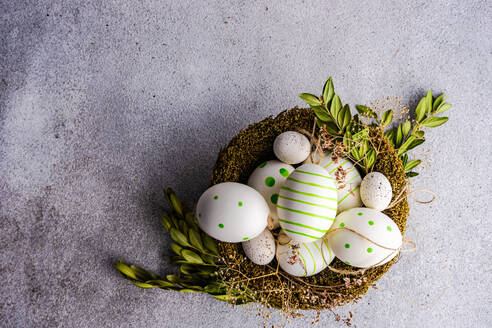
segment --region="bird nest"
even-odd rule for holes
[[[332,269],[328,268],[311,277],[293,277],[282,271],[276,261],[266,266],[255,265],[245,255],[240,244],[219,242],[218,247],[226,266],[219,274],[222,281],[236,294],[241,293],[242,298],[286,311],[312,309],[316,310],[329,309],[358,300],[379,278],[383,276],[398,259],[398,257],[381,266],[371,268],[356,274],[351,274],[354,269],[336,258],[331,265]],[[247,183],[248,178],[255,168],[261,163],[275,158],[273,151],[273,144],[276,137],[284,131],[295,130],[311,130],[315,119],[313,111],[309,109],[301,109],[297,107],[283,112],[276,117],[269,117],[251,125],[239,132],[219,154],[213,171],[212,184],[235,181],[234,182]],[[409,208],[405,194],[406,178],[404,167],[392,144],[384,135],[382,131],[376,128],[370,128],[369,137],[379,145],[380,152],[373,170],[383,173],[390,180],[394,198],[403,193],[404,199],[388,210],[384,211],[398,226],[404,235]]]

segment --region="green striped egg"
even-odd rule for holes
[[[320,158],[318,153],[314,154],[315,163],[319,161],[318,164],[327,170],[333,178],[335,178],[338,191],[338,214],[348,209],[363,206],[360,194],[360,186],[362,179],[360,174],[352,162],[346,158],[332,158],[330,153],[325,152]],[[310,162],[310,156],[306,162]],[[337,171],[339,172],[337,176]]]
[[[276,255],[278,263],[283,270],[293,276],[311,276],[316,274],[325,269],[332,261],[335,257],[326,239],[322,238],[312,242],[298,242],[292,241],[284,245],[278,244]]]
[[[304,164],[296,169],[289,176],[280,190],[277,205],[277,211],[280,225],[289,237],[298,242],[311,242],[320,238],[326,233],[331,226],[335,218],[337,210],[337,192],[335,181],[323,167],[313,164]]]

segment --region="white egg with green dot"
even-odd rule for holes
[[[206,233],[214,238],[224,242],[241,242],[256,237],[266,228],[269,211],[269,207],[261,194],[254,189],[246,185],[233,182],[225,182],[213,186],[206,190],[201,196],[197,204],[195,215],[200,228]]]
[[[334,258],[334,255],[329,246],[326,240],[322,238],[312,242],[304,243],[293,241],[283,245],[278,244],[277,247],[276,257],[280,267],[289,274],[295,276],[312,276],[322,271],[331,263]]]
[[[268,205],[270,210],[270,216],[272,220],[272,229],[278,228],[279,226],[277,210],[276,206],[280,189],[292,171],[294,171],[294,167],[277,160],[270,160],[259,165],[253,172],[249,178],[248,185],[256,190],[261,194],[262,194]]]
[[[324,168],[335,178],[338,191],[338,213],[351,208],[363,206],[360,193],[360,187],[362,180],[361,176],[354,164],[347,158],[332,158],[331,153],[327,152],[320,156],[318,152],[312,154],[315,162]],[[311,163],[311,156],[309,156],[305,163]],[[336,177],[337,170],[340,170],[340,174],[339,178]]]
[[[367,268],[373,266],[378,266],[388,262],[396,256],[402,244],[402,235],[396,223],[389,217],[383,213],[373,209],[367,208],[353,208],[340,213],[337,217],[332,227],[325,237],[328,241],[329,246],[333,251],[336,257],[347,264],[361,268]]]
[[[291,173],[282,187],[281,187],[277,204],[277,210],[280,225],[285,233],[291,238],[296,241],[303,242],[311,242],[320,238],[326,233],[333,223],[335,219],[337,208],[337,192],[335,181],[325,169],[318,165],[312,164],[304,164],[296,169]]]

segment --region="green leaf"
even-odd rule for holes
[[[313,109],[313,110],[318,119],[322,121],[323,122],[333,122],[332,118],[331,117],[327,111],[321,106],[315,106],[311,108]]]
[[[189,228],[187,224],[184,220],[179,220],[179,230],[184,233],[183,234],[187,235],[188,233]]]
[[[421,123],[423,126],[428,127],[436,127],[441,125],[447,122],[449,118],[445,117],[430,117],[428,118],[427,118],[423,121]]]
[[[181,202],[177,197],[174,192],[173,192],[169,194],[169,198],[172,206],[176,212],[180,217],[183,217],[183,207]]]
[[[402,130],[403,138],[406,138],[410,132],[411,128],[411,122],[409,121],[405,121],[402,125]]]
[[[409,171],[416,167],[417,166],[423,161],[420,160],[413,160],[409,162],[405,165],[405,171]]]
[[[430,89],[427,93],[426,98],[426,113],[429,114],[431,113],[432,109],[432,103],[433,99],[431,90]]]
[[[333,117],[333,118],[337,118],[339,112],[342,107],[342,105],[339,97],[336,93],[333,97],[330,107],[330,112]]]
[[[415,111],[417,121],[420,122],[424,119],[426,111],[427,106],[426,103],[426,97],[423,97],[418,104]]]
[[[151,284],[140,282],[133,282],[136,286],[144,289],[156,288],[158,286],[155,286]]]
[[[233,302],[237,300],[238,300],[239,296],[235,296],[227,294],[223,294],[225,295],[211,295],[215,298],[222,301],[229,302]]]
[[[185,214],[185,220],[188,224],[189,226],[194,228],[198,228],[198,226],[195,217],[192,213],[189,212]]]
[[[376,154],[375,150],[371,149],[367,152],[366,161],[366,167],[368,171],[375,163],[376,159]]]
[[[416,139],[412,141],[407,148],[407,151],[412,149],[425,142],[425,139]]]
[[[175,241],[180,245],[185,247],[189,247],[190,245],[185,235],[180,231],[174,228],[171,228],[170,232],[171,238]]]
[[[184,249],[181,254],[183,258],[187,261],[191,263],[199,264],[203,264],[204,263],[202,259],[199,255],[192,251],[187,249]]]
[[[385,136],[392,142],[393,146],[395,143],[394,139],[395,133],[396,128],[392,128],[394,129],[389,129],[389,130],[385,132]]]
[[[347,148],[348,146],[348,151],[350,151],[350,147],[352,143],[352,135],[350,131],[346,131],[343,138],[343,143]]]
[[[425,133],[423,132],[425,131],[419,130],[416,131],[412,134],[417,138],[423,138]]]
[[[189,240],[191,244],[200,250],[200,251],[205,252],[200,235],[200,234],[197,230],[191,229],[189,231]]]
[[[405,166],[408,160],[408,154],[403,154],[405,155],[401,156],[401,158],[403,166]]]
[[[413,177],[417,176],[419,174],[416,172],[410,171],[412,172],[408,172],[407,171],[406,176],[410,178]]]
[[[437,109],[436,113],[442,113],[446,111],[450,108],[451,108],[452,105],[447,103],[443,103],[445,104],[441,104]]]
[[[173,224],[170,219],[168,214],[167,213],[163,213],[162,215],[161,222],[164,228],[168,231],[170,230],[173,225]]]
[[[137,276],[135,274],[131,269],[130,267],[129,267],[121,261],[120,261],[115,264],[116,271],[117,270],[123,275],[126,277],[136,280],[138,280]]]
[[[395,145],[398,149],[400,147],[403,141],[403,129],[402,124],[399,124],[398,129],[397,127],[397,132],[395,141]]]
[[[217,245],[214,239],[208,235],[204,233],[203,232],[202,237],[203,243],[206,248],[213,254],[217,256],[220,256],[220,254],[218,250]]]
[[[398,150],[398,156],[402,155],[404,153],[408,150],[409,145],[415,140],[415,137],[411,135],[401,146]]]
[[[154,285],[161,288],[176,288],[176,286],[172,283],[164,280],[160,280],[156,279],[157,280],[152,280],[146,281],[146,283]]]
[[[341,125],[342,130],[344,130],[348,127],[350,123],[352,118],[350,108],[348,104],[346,104],[343,108],[342,113],[343,111],[343,121]]]
[[[392,123],[393,117],[393,112],[392,110],[388,110],[384,112],[381,118],[381,122],[383,126],[383,128],[387,126]]]
[[[377,114],[370,108],[366,106],[362,105],[356,105],[356,108],[359,113],[363,116],[369,118],[376,118],[377,116]]]
[[[434,100],[432,108],[432,112],[435,112],[442,103],[443,103],[444,99],[444,94],[442,94]]]
[[[334,88],[332,80],[332,77],[329,77],[324,86],[323,91],[323,99],[326,106],[328,106],[328,104],[331,100],[334,94]]]
[[[143,281],[149,280],[157,278],[157,276],[156,275],[145,270],[137,266],[133,265],[131,265],[130,268],[135,274],[137,276],[138,280]]]
[[[190,275],[194,273],[196,271],[195,266],[194,266],[190,264],[182,264],[180,267],[180,272],[182,272],[184,274]]]
[[[299,94],[299,96],[301,99],[311,106],[320,106],[322,105],[319,99],[314,95],[307,93],[303,93]]]
[[[194,286],[192,287],[197,288],[197,289],[195,289],[186,288],[179,290],[181,292],[186,293],[184,292],[189,293],[198,293],[202,292],[201,290],[197,290],[199,286]]]
[[[181,251],[182,253],[183,248],[177,244],[173,243],[171,243],[171,248],[177,255],[181,256]]]
[[[212,295],[223,294],[227,292],[227,285],[224,284],[219,282],[214,282],[209,284],[204,288],[205,292],[206,292]]]
[[[329,122],[331,123],[325,123],[324,126],[327,132],[332,135],[338,135],[339,133],[337,125],[335,123]]]

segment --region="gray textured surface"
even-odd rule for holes
[[[120,278],[110,265],[119,258],[165,274],[174,269],[167,263],[169,237],[160,229],[158,213],[164,202],[160,188],[171,185],[191,205],[206,187],[216,154],[241,127],[300,103],[298,92],[318,90],[330,73],[343,100],[351,104],[368,102],[382,96],[399,96],[412,104],[428,89],[446,93],[453,106],[448,124],[427,133],[427,164],[413,186],[431,189],[440,196],[431,206],[412,204],[412,217],[408,225],[408,236],[417,242],[419,251],[404,257],[359,304],[339,310],[342,315],[354,308],[357,327],[484,327],[490,325],[492,297],[490,198],[491,121],[492,5],[487,1],[404,2],[362,1],[357,4],[340,1],[311,2],[230,1],[4,1],[0,2],[0,186],[1,190],[0,225],[0,326],[11,327],[236,327],[263,325],[255,313],[243,308],[232,308],[205,295],[139,290]],[[336,326],[328,312],[321,316],[322,326]],[[291,327],[306,327],[310,318],[291,323]]]

